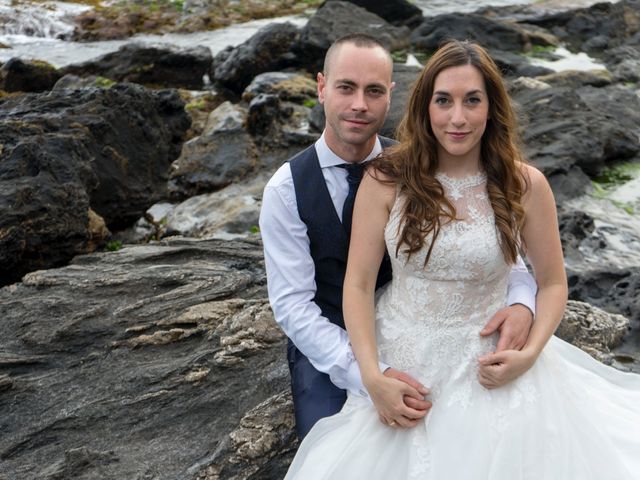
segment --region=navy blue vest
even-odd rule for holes
[[[346,268],[349,239],[336,211],[323,176],[314,144],[291,159],[290,164],[296,197],[299,216],[306,225],[310,244],[310,252],[315,265],[315,274],[316,292],[314,301],[320,308],[324,316],[340,327],[345,328],[342,310],[342,291]],[[386,252],[378,274],[376,289],[391,280],[391,267],[388,255]],[[387,148],[395,143],[392,139],[379,137],[383,148]]]

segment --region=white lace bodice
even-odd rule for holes
[[[381,359],[390,365],[413,374],[434,391],[442,380],[466,377],[475,379],[476,357],[494,349],[496,337],[482,338],[478,333],[491,317],[505,302],[510,267],[505,261],[500,248],[492,210],[486,190],[486,176],[481,173],[461,179],[453,179],[441,174],[436,176],[443,186],[446,195],[455,206],[458,219],[443,225],[436,241],[428,265],[424,266],[428,244],[409,258],[401,251],[395,256],[404,199],[401,194],[397,198],[385,230],[385,237],[393,268],[393,280],[380,297],[377,304],[377,336]]]

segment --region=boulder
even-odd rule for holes
[[[301,31],[299,40],[294,44],[294,49],[298,57],[298,61],[310,72],[314,74],[322,70],[325,54],[330,45],[341,36],[355,32],[369,33],[391,51],[406,49],[409,44],[409,29],[405,27],[395,27],[380,17],[351,3],[343,1],[330,1],[323,4],[309,20]]]
[[[62,75],[56,68],[46,62],[33,60],[27,61],[17,58],[12,58],[3,64],[0,70],[0,89],[9,92],[41,92],[51,90],[55,84]]]
[[[580,270],[568,269],[569,295],[571,299],[587,302],[610,312],[621,314],[628,318],[633,322],[640,323],[640,267],[636,266],[625,269],[616,269],[612,268],[602,269]]]
[[[528,22],[545,28],[550,31],[562,41],[569,44],[574,51],[585,51],[596,56],[606,57],[605,50],[625,44],[630,40],[636,41],[637,36],[640,29],[640,3],[636,0],[624,0],[617,2],[600,2],[586,8],[575,9],[528,19]]]
[[[233,49],[225,49],[216,56],[213,62],[215,66],[212,72],[212,80],[216,85],[229,90],[239,95],[251,82],[256,75],[263,73],[282,69],[295,64],[295,58],[291,52],[292,45],[298,37],[299,29],[290,23],[268,25],[262,28],[248,40]]]
[[[523,141],[527,158],[551,177],[557,174],[568,175],[574,167],[579,167],[583,172],[592,177],[596,176],[607,163],[629,159],[640,153],[640,99],[633,91],[612,86],[597,88],[588,85],[576,88],[572,86],[541,88],[524,88],[522,81],[519,87],[511,92],[526,121],[522,128]],[[573,193],[584,193],[588,187],[581,175],[582,191]]]
[[[486,48],[516,52],[521,52],[527,49],[530,41],[526,33],[515,24],[494,20],[475,14],[452,13],[439,15],[434,17],[427,17],[411,34],[411,46],[419,51],[433,52],[445,41],[450,39],[465,40],[471,40],[477,42]]]
[[[38,478],[50,480],[66,478],[137,479],[193,479],[209,469],[261,473],[263,478],[282,478],[295,445],[292,410],[286,361],[286,340],[274,321],[267,301],[262,249],[260,242],[197,241],[176,238],[159,243],[126,247],[116,252],[79,256],[67,267],[29,273],[22,282],[0,290],[0,367],[0,404],[3,433],[0,437],[1,475],[10,478]]]
[[[604,363],[610,364],[614,361],[610,349],[620,345],[629,327],[629,320],[622,315],[609,313],[583,302],[569,300],[562,320],[555,334],[562,339],[582,349]]]
[[[184,144],[180,157],[173,163],[170,176],[169,192],[173,199],[183,199],[188,197],[218,190],[234,182],[244,178],[258,167],[258,152],[250,135],[245,130],[234,130],[232,131],[213,131],[192,139]]]
[[[373,2],[369,0],[346,0],[377,15],[393,25],[415,27],[422,21],[423,17],[422,10],[412,3],[407,0],[389,0],[382,2]],[[331,2],[336,0],[327,0]]]
[[[491,49],[489,52],[492,58],[495,62],[502,73],[504,77],[536,77],[552,73],[554,71],[545,67],[544,67],[531,64],[527,58],[521,55],[500,50]]]
[[[396,129],[404,115],[408,101],[411,95],[413,85],[420,75],[422,68],[395,63],[393,69],[393,80],[396,84],[392,92],[391,105],[380,133],[384,136],[395,138],[395,133]]]
[[[96,59],[79,64],[70,65],[60,70],[65,74],[71,74],[79,76],[101,76],[119,82],[129,82],[158,87],[196,89],[203,89],[203,76],[209,73],[213,58],[209,48],[201,46],[189,48],[178,48],[169,44],[151,45],[140,43],[129,43],[117,50]]]
[[[150,91],[135,85],[118,85],[108,89],[59,90],[46,94],[31,94],[0,99],[0,275],[3,283],[15,281],[28,271],[60,265],[79,253],[88,251],[97,238],[90,227],[90,209],[103,219],[109,229],[117,229],[133,223],[150,206],[165,196],[169,165],[179,155],[183,135],[189,124],[182,102],[175,91]]]
[[[317,86],[316,81],[308,76],[297,73],[279,72],[267,72],[256,76],[243,92],[242,97],[244,101],[249,102],[259,94],[276,94],[280,100],[301,103],[315,102],[317,99]]]

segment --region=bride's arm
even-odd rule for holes
[[[377,275],[385,250],[384,229],[389,217],[389,213],[395,199],[395,185],[381,183],[366,173],[359,188],[355,203],[349,253],[343,293],[343,310],[345,323],[356,359],[359,365],[363,381],[381,417],[389,423],[393,421],[402,426],[408,427],[415,425],[417,419],[424,417],[427,411],[421,411],[408,407],[403,400],[405,394],[420,400],[425,397],[407,383],[383,375],[379,368],[375,334],[374,296]]]
[[[521,233],[527,257],[533,269],[538,288],[536,300],[536,318],[525,345],[521,352],[506,351],[484,356],[480,360],[479,378],[481,383],[489,389],[505,384],[525,372],[534,362],[561,321],[566,303],[568,291],[554,197],[548,182],[541,172],[530,166],[526,166],[526,172],[531,186],[523,198],[523,206],[525,210],[525,222]]]

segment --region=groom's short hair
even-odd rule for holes
[[[328,70],[333,56],[340,47],[345,44],[351,44],[361,48],[381,48],[388,55],[391,65],[393,61],[387,47],[371,35],[364,33],[350,33],[335,40],[326,52],[323,67],[323,73],[326,77],[328,74]]]

